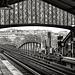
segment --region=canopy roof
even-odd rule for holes
[[[44,1],[57,7],[62,9],[75,15],[75,0],[41,0]],[[23,1],[25,0],[8,0],[8,4],[10,5],[16,3]],[[0,0],[0,6],[1,4],[3,0]]]
[[[5,28],[5,27],[25,26],[26,25],[26,26],[30,26],[33,25],[34,26],[34,25],[38,25],[39,24],[39,26],[44,26],[45,25],[45,26],[58,27],[60,28],[72,29],[72,30],[75,30],[75,26],[72,27],[72,26],[69,26],[69,25],[74,25],[75,24],[75,0],[40,0],[40,1],[43,1],[48,3],[56,7],[60,8],[61,9],[65,11],[67,11],[66,14],[64,16],[67,16],[64,18],[65,20],[64,20],[64,23],[62,25],[61,24],[58,24],[56,23],[55,25],[54,23],[46,24],[46,25],[45,24],[42,24],[39,21],[38,24],[36,24],[36,21],[35,24],[24,24],[22,23],[22,24],[20,24],[18,23],[18,24],[16,24],[14,23],[14,20],[16,20],[16,18],[13,20],[13,24],[10,25],[9,23],[8,25],[2,25],[2,23],[5,24],[6,21],[8,21],[9,22],[10,21],[9,18],[7,17],[8,20],[2,19],[3,16],[5,18],[4,16],[7,15],[5,14],[3,12],[1,13],[1,19],[3,20],[1,21],[2,22],[0,26],[0,28],[3,28],[4,27]],[[15,4],[15,3],[22,2],[22,1],[27,1],[27,0],[7,0],[9,5]],[[55,15],[54,15],[54,17],[51,17],[52,19],[51,21],[53,20],[57,20],[55,19]],[[0,0],[0,5],[2,4],[3,0]],[[34,15],[34,14],[31,14],[29,13],[29,15],[31,16],[31,15]],[[56,15],[56,16],[61,15],[58,13],[58,15]],[[27,21],[28,18],[24,20]],[[57,21],[60,22],[60,19]],[[31,0],[31,1],[35,1],[35,0]],[[27,11],[30,11],[26,9]],[[71,22],[74,22],[74,23],[71,23]],[[45,14],[45,12],[43,14]],[[67,13],[67,12],[69,12],[69,13]],[[68,15],[66,15],[66,14],[68,14]],[[74,14],[73,16],[72,14]],[[61,17],[63,19],[63,17]],[[17,21],[19,21],[18,19]],[[53,13],[53,10],[52,10]],[[18,13],[19,16],[19,13]],[[47,21],[48,21],[48,18]],[[61,14],[63,14],[61,13]],[[70,14],[70,13],[72,13]],[[22,15],[22,16],[24,16]],[[40,18],[40,16],[39,17]],[[44,19],[45,20],[45,18]],[[72,18],[74,18],[72,19]],[[69,23],[70,22],[70,24]],[[38,1],[38,0],[37,1]],[[41,9],[40,9],[41,10]],[[18,11],[18,10],[17,10]],[[46,11],[46,10],[45,10]],[[49,11],[48,12],[49,12]],[[40,13],[40,12],[39,12]],[[2,13],[3,13],[3,14]],[[27,13],[28,14],[28,13]],[[55,13],[54,13],[55,14]],[[18,16],[17,16],[18,17]],[[43,19],[43,18],[42,18]],[[66,19],[65,18],[66,18]],[[73,20],[74,20],[74,21]],[[65,24],[66,23],[66,24]],[[74,29],[73,29],[74,28]]]
[[[67,11],[68,12],[69,12],[75,15],[75,0],[42,0],[49,3],[57,7]]]

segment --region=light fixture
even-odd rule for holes
[[[72,27],[75,27],[75,25],[72,25]]]
[[[9,10],[12,9],[14,9],[8,4],[8,0],[2,0],[1,4],[0,5],[0,9],[8,10],[9,8]]]

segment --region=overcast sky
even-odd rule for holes
[[[3,31],[8,29],[12,29],[25,30],[49,30],[55,33],[57,33],[61,31],[65,31],[69,32],[69,30],[65,29],[58,28],[50,27],[43,27],[39,26],[41,27],[37,26],[29,26],[27,27],[16,27],[6,28],[0,29],[0,31]]]

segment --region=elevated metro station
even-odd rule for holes
[[[16,47],[7,43],[5,44],[0,43],[0,60],[1,58],[0,67],[1,73],[0,75],[26,75],[25,73],[23,74],[21,73],[17,70],[18,73],[14,72],[17,74],[12,73],[15,71],[11,71],[10,73],[9,69],[12,70],[9,68],[8,67],[8,72],[6,71],[3,70],[1,65],[5,65],[7,67],[9,63],[8,62],[11,58],[11,62],[15,61],[13,62],[15,62],[22,67],[23,65],[23,68],[26,68],[26,73],[28,73],[28,75],[75,75],[75,0],[0,0],[0,29],[10,28],[15,27],[34,27],[48,27],[48,28],[52,27],[66,29],[70,31],[63,40],[62,37],[63,36],[58,36],[57,43],[58,44],[56,48],[53,50],[52,48],[52,53],[53,51],[55,52],[50,54],[51,44],[51,34],[50,32],[46,32],[48,37],[47,36],[48,40],[46,41],[45,39],[45,51],[43,55],[41,52],[41,45],[42,46],[40,37],[43,35],[39,36],[37,35],[33,36],[32,34],[28,35],[26,35],[24,40],[22,42],[18,47]],[[37,47],[39,47],[40,49],[39,51],[37,51]],[[49,45],[48,47],[46,44],[47,42]],[[0,31],[0,35],[2,35],[1,33]],[[43,39],[45,36],[41,38]],[[6,74],[5,74],[6,72],[8,73]],[[19,35],[19,32],[18,33]],[[58,58],[55,58],[56,57]],[[7,61],[4,61],[5,60]]]

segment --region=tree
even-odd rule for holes
[[[35,35],[30,34],[26,35],[25,36],[23,42],[24,43],[30,42],[34,42],[41,43],[41,37],[39,35]]]
[[[3,44],[11,44],[12,40],[11,42],[11,39],[4,37],[2,38],[0,38],[1,41],[0,42]]]
[[[13,44],[17,46],[18,48],[22,42],[23,41],[19,38],[21,37],[16,37],[14,40]]]

